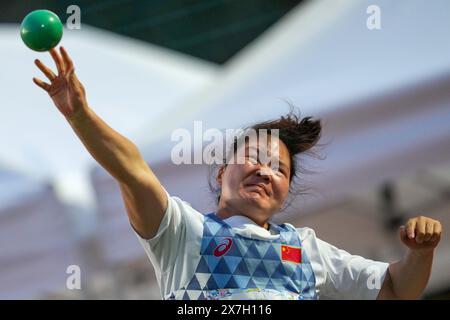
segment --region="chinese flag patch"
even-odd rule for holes
[[[281,245],[281,255],[282,261],[287,261],[295,263],[301,263],[302,261],[301,247],[294,247],[285,245]]]

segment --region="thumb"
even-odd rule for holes
[[[401,227],[400,225],[399,231],[399,235],[401,240],[403,241],[407,240],[406,228],[403,224]]]

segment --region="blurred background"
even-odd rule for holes
[[[170,0],[139,1],[135,0],[61,1],[0,2],[0,87],[2,99],[0,112],[0,299],[161,299],[151,264],[130,228],[117,184],[89,155],[46,94],[31,82],[33,76],[42,76],[32,61],[37,57],[54,68],[48,53],[37,53],[26,48],[19,36],[20,21],[33,9],[47,9],[57,13],[64,24],[71,15],[66,9],[75,3],[81,11],[81,29],[65,28],[62,42],[74,61],[78,76],[86,88],[90,105],[108,124],[135,142],[169,193],[187,201],[201,212],[211,212],[215,209],[214,195],[208,189],[208,168],[204,165],[174,165],[171,161],[171,133],[178,128],[185,128],[192,132],[194,120],[203,120],[203,128],[234,128],[277,117],[289,111],[286,100],[299,107],[303,114],[323,119],[324,126],[322,160],[300,156],[299,161],[314,173],[301,176],[301,184],[310,189],[275,219],[313,228],[320,238],[354,254],[388,262],[400,259],[405,251],[397,236],[397,228],[411,216],[425,215],[441,221],[445,232],[436,253],[431,280],[424,295],[425,299],[450,299],[450,219],[450,2],[446,0],[367,1],[363,0],[206,0],[202,1]],[[66,288],[67,267],[78,265],[81,271],[81,290]],[[367,10],[371,4],[379,7],[379,29],[370,29],[366,23],[374,13]]]

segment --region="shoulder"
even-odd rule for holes
[[[295,229],[301,241],[302,245],[309,254],[312,260],[318,263],[321,263],[322,257],[321,258],[322,252],[321,240],[317,238],[316,233],[312,228],[306,227],[296,228]]]
[[[284,223],[281,225],[288,229],[292,231],[295,231],[299,236],[302,241],[302,242],[307,241],[316,241],[317,239],[316,234],[314,230],[308,227],[304,227],[298,228],[289,223]]]
[[[168,196],[168,203],[169,203],[166,215],[169,221],[171,216],[178,226],[175,230],[181,228],[181,229],[185,228],[187,237],[197,237],[203,233],[203,224],[205,220],[205,215],[200,212],[196,209],[188,202],[176,196]]]
[[[307,227],[295,228],[292,224],[286,223],[284,225],[286,228],[296,232],[299,237],[303,247],[309,252],[313,260],[320,260],[321,251],[322,247],[322,242],[317,237],[315,231],[311,228]]]
[[[170,214],[174,211],[177,213],[181,214],[182,217],[187,218],[189,218],[185,220],[187,220],[191,219],[203,221],[204,217],[204,215],[194,208],[192,206],[190,203],[176,196],[171,195],[167,194],[168,198],[168,207],[166,213]]]
[[[316,240],[316,234],[314,230],[308,227],[304,227],[300,228],[295,228],[297,232],[302,240]]]

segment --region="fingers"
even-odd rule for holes
[[[36,66],[41,70],[50,81],[53,81],[56,77],[56,75],[38,59],[36,59],[35,62]]]
[[[60,49],[61,54],[65,65],[66,69],[67,72],[71,72],[74,70],[74,66],[72,61],[67,52],[63,46],[61,46]]]
[[[406,226],[406,232],[409,239],[415,238],[417,244],[439,241],[441,236],[442,231],[442,227],[439,221],[438,221],[422,216],[415,218],[409,220]]]
[[[413,239],[415,236],[416,220],[414,219],[412,219],[407,222],[406,229],[407,235],[409,239]]]
[[[442,231],[442,227],[440,222],[439,221],[435,221],[433,230],[434,230],[433,234],[430,240],[430,241],[434,242],[435,241],[439,241],[441,237]]]
[[[35,78],[33,78],[33,82],[37,85],[43,89],[48,92],[50,88],[50,85],[46,83],[39,79]]]
[[[64,62],[58,52],[53,48],[49,50],[49,51],[56,65],[58,72],[58,74],[64,74],[65,70],[65,67]]]
[[[416,228],[416,242],[420,244],[424,241],[425,236],[426,232],[426,221],[420,217],[419,217],[417,221]]]
[[[429,221],[426,223],[424,241],[426,242],[430,240],[433,235],[434,227],[434,221]]]

